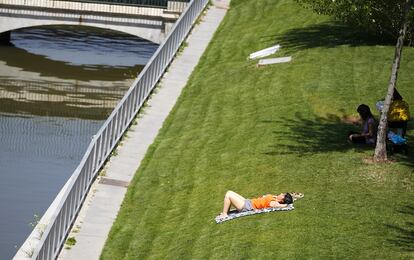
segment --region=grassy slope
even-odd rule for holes
[[[343,114],[354,114],[355,107],[363,102],[373,106],[385,93],[393,55],[393,46],[377,46],[354,36],[349,30],[326,23],[327,18],[316,15],[287,0],[232,0],[232,6],[155,142],[151,147],[128,191],[120,213],[113,227],[102,255],[102,259],[181,258],[266,258],[270,259],[371,258],[391,259],[412,257],[413,239],[413,182],[412,159],[400,157],[400,163],[381,165],[365,165],[360,158],[372,155],[372,150],[355,148],[345,142],[345,135],[352,127],[338,120]],[[297,202],[295,211],[248,217],[220,225],[214,223],[213,218],[221,211],[223,195],[228,188],[249,197],[269,193],[288,191],[305,192],[305,198]],[[247,54],[280,42],[285,48],[276,56],[293,55],[293,62],[257,69],[252,61],[246,61]],[[410,87],[414,79],[414,49],[405,49],[399,83],[400,91],[410,103],[414,100],[414,89]]]

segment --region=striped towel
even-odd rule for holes
[[[252,215],[277,211],[286,211],[293,210],[294,208],[293,204],[289,204],[287,207],[281,208],[266,208],[258,210],[254,210],[242,212],[239,212],[235,210],[229,212],[227,217],[223,218],[220,217],[220,215],[216,216],[215,221],[218,224],[223,222],[241,217]]]

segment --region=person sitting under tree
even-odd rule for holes
[[[359,143],[366,144],[375,145],[376,141],[376,135],[377,125],[376,121],[373,116],[369,107],[370,106],[364,105],[366,104],[362,104],[358,106],[357,111],[359,114],[362,120],[362,132],[358,133],[359,132],[350,132],[348,135],[349,140],[353,143]]]
[[[280,208],[287,207],[287,205],[293,203],[293,199],[290,193],[283,193],[276,195],[268,194],[258,198],[247,199],[233,191],[227,191],[225,195],[224,200],[223,211],[219,214],[220,218],[227,218],[229,211],[232,206],[236,208],[240,212],[250,211],[257,210],[265,208]]]
[[[394,90],[392,102],[390,105],[388,117],[388,128],[392,128],[397,130],[397,134],[401,136],[405,136],[407,127],[407,123],[410,119],[410,116],[409,107],[408,103],[404,101],[402,96],[400,94],[396,88]]]

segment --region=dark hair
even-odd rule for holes
[[[369,106],[365,105],[366,104],[362,104],[358,106],[357,111],[359,113],[363,120],[365,120],[369,118],[369,117],[373,117],[373,116],[370,110]]]
[[[290,193],[286,193],[283,200],[284,200],[284,204],[291,204],[293,203],[293,199]]]
[[[393,96],[393,100],[402,100],[403,99],[401,95],[399,93],[395,87],[394,89]]]

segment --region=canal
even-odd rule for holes
[[[46,210],[79,163],[93,136],[101,126],[158,46],[154,44],[135,37],[120,33],[88,27],[71,26],[57,27],[59,26],[27,28],[12,32],[10,46],[0,46],[0,228],[0,259],[11,259],[17,250],[31,232],[36,221]]]

